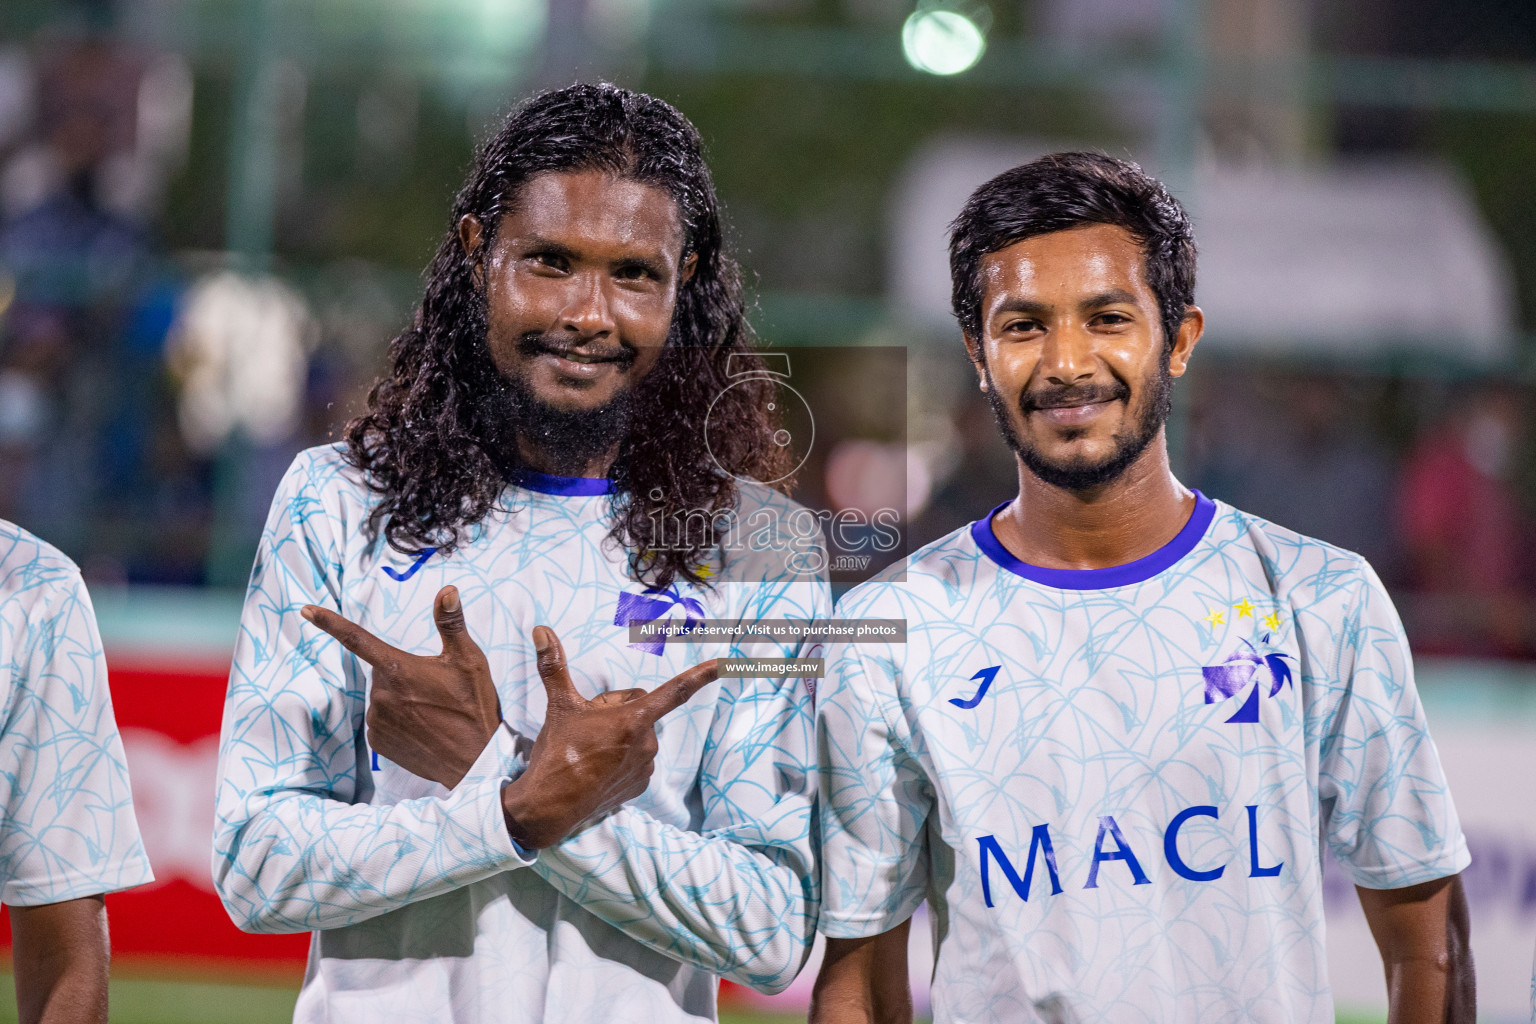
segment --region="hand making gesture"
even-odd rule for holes
[[[637,688],[605,693],[590,701],[581,696],[572,682],[558,637],[546,626],[533,629],[538,670],[546,690],[548,709],[525,772],[501,792],[510,835],[527,850],[556,844],[584,823],[644,793],[652,773],[657,750],[656,723],[718,677],[714,659],[692,667],[650,692]],[[469,635],[456,588],[443,587],[434,603],[434,618],[444,647],[441,655],[424,657],[399,650],[339,614],[310,604],[300,613],[373,668],[371,693],[366,716],[369,743],[375,751],[414,774],[452,788],[463,778],[490,740],[501,719],[499,699],[485,655]]]

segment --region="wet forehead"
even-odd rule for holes
[[[683,231],[675,201],[664,191],[653,186],[600,171],[544,172],[531,178],[520,190],[514,208],[504,219],[501,233],[504,238],[537,237],[583,249],[602,250],[617,248],[646,250],[650,255],[677,254],[682,248]]]
[[[1113,225],[1091,224],[1028,238],[982,258],[980,268],[984,313],[1007,301],[1024,301],[1054,306],[1073,305],[1082,298],[1121,291],[1131,294],[1141,302],[1155,304],[1155,297],[1146,281],[1144,256],[1138,241],[1124,229]]]

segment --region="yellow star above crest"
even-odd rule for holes
[[[1237,618],[1252,618],[1255,608],[1245,597],[1240,603],[1232,606],[1237,613]]]
[[[1207,622],[1213,627],[1225,624],[1225,616],[1223,612],[1219,610],[1212,610],[1209,615],[1201,620]]]
[[[694,573],[702,579],[708,579],[714,575],[714,570],[706,563],[702,563],[694,568]]]
[[[1280,627],[1280,614],[1277,612],[1268,616],[1264,617],[1262,621],[1265,627],[1273,631],[1277,631]]]

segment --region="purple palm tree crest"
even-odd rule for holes
[[[1285,685],[1294,685],[1291,669],[1287,662],[1289,656],[1279,652],[1260,654],[1253,644],[1245,639],[1242,643],[1244,648],[1233,652],[1220,665],[1202,667],[1205,684],[1204,700],[1207,705],[1233,699],[1253,682],[1260,668],[1268,669],[1272,680],[1268,696],[1273,699]],[[1256,723],[1259,719],[1260,686],[1255,684],[1247,699],[1226,723]],[[1266,633],[1260,642],[1267,645],[1270,638]]]

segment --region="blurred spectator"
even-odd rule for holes
[[[1017,488],[1017,463],[1000,435],[991,408],[975,386],[970,369],[965,367],[968,378],[951,413],[954,424],[954,451],[949,454],[948,471],[937,484],[925,505],[917,510],[909,533],[908,550],[913,551],[968,522],[981,518],[1000,502],[1011,498]]]
[[[1391,491],[1393,455],[1369,424],[1371,382],[1363,376],[1310,374],[1246,368],[1236,372],[1221,370],[1200,380],[1190,446],[1194,471],[1188,481],[1208,493],[1300,533],[1316,537],[1363,555],[1385,576],[1393,577],[1396,559],[1386,496]]]
[[[1396,511],[1413,587],[1422,593],[1407,606],[1409,625],[1421,653],[1536,657],[1536,612],[1529,579],[1531,523],[1513,487],[1523,418],[1522,397],[1508,386],[1483,386],[1467,394],[1417,445],[1407,461],[1398,490]]]
[[[164,138],[142,139],[144,126],[158,124],[155,104],[144,102],[146,84],[153,98],[167,93],[163,74],[156,82],[153,62],[122,46],[90,39],[55,46],[39,64],[30,134],[24,134],[0,176],[5,218],[0,225],[0,273],[10,302],[0,305],[0,394],[7,406],[0,420],[0,513],[36,530],[72,553],[90,578],[122,581],[134,574],[131,554],[151,527],[154,497],[149,470],[163,390],[160,351],[175,300],[175,288],[161,277],[150,237],[137,218],[149,214],[146,162],[164,147]]]

